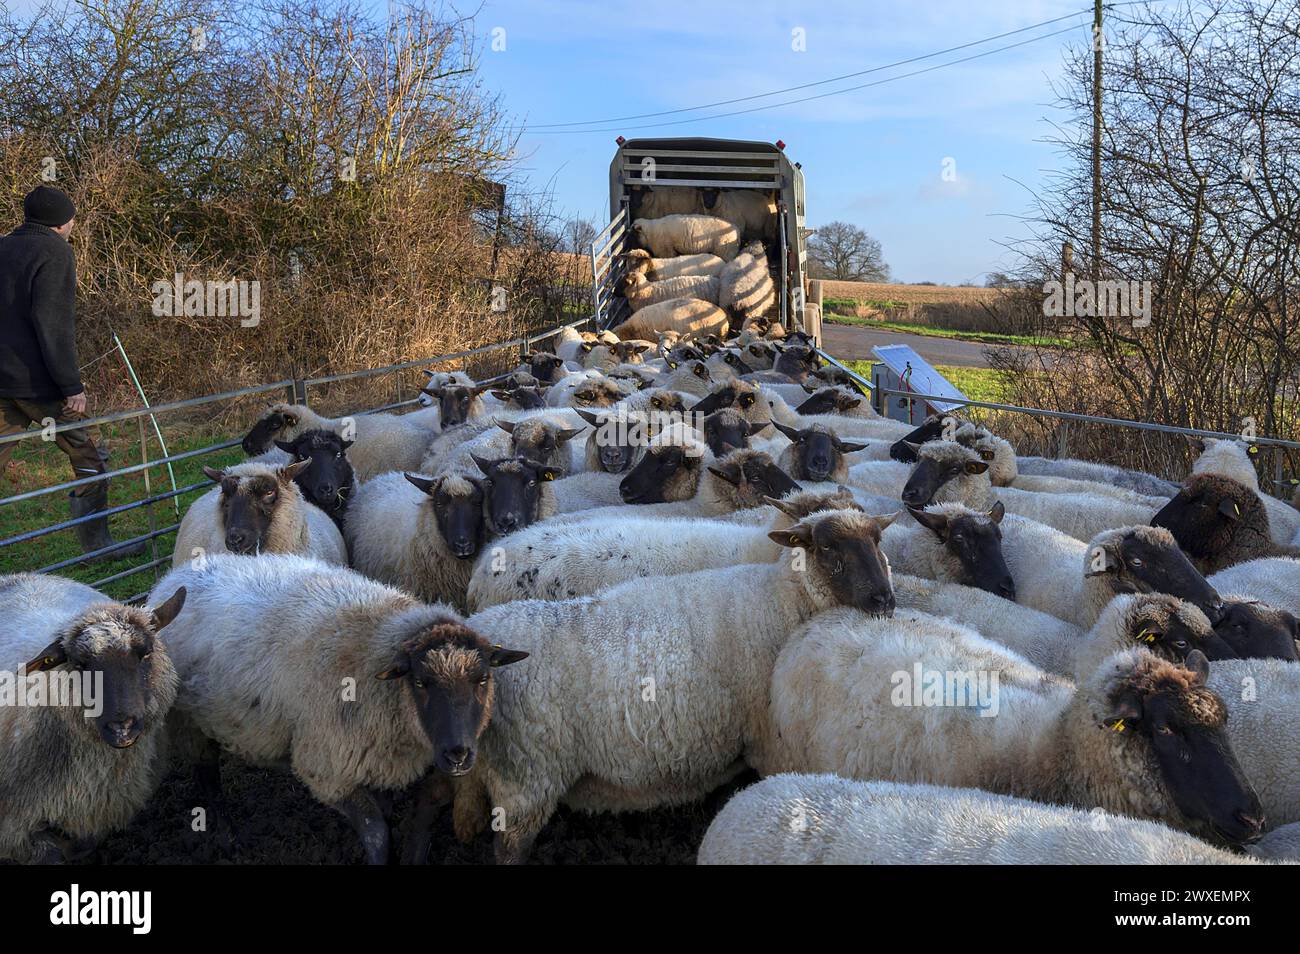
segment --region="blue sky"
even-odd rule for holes
[[[1050,147],[1038,141],[1049,133],[1053,114],[1048,79],[1059,75],[1064,45],[1086,46],[1090,21],[1085,0],[860,0],[856,2],[669,0],[485,0],[478,13],[484,84],[502,95],[504,107],[522,123],[551,124],[642,114],[762,93],[890,63],[1016,29],[1078,11],[1078,18],[907,67],[769,99],[669,117],[669,121],[809,95],[921,68],[1078,24],[1073,31],[973,61],[852,93],[711,121],[639,130],[633,121],[609,124],[631,135],[695,135],[787,142],[787,155],[803,164],[808,192],[808,221],[812,226],[838,219],[858,224],[881,241],[896,281],[982,282],[987,272],[1015,264],[1004,243],[1027,234],[1017,217],[1029,211],[1032,191],[1059,161]],[[551,190],[559,214],[607,220],[607,174],[617,131],[550,136],[527,130],[520,141],[519,169],[533,190]],[[35,0],[0,0],[19,13],[31,12]],[[504,50],[491,50],[492,29],[503,29]],[[806,49],[794,50],[794,29],[802,29]],[[957,177],[947,182],[941,174],[949,157]]]
[[[751,103],[662,118],[669,121],[773,102],[871,81],[1079,24],[1072,32],[959,65],[840,96],[705,122],[633,131],[642,120],[610,123],[630,136],[703,135],[787,142],[787,155],[803,164],[808,192],[808,219],[811,226],[837,219],[853,222],[881,240],[896,281],[982,282],[986,273],[1015,263],[1003,244],[1027,231],[1017,217],[1030,209],[1030,193],[1058,160],[1052,148],[1038,141],[1049,133],[1053,114],[1048,79],[1059,75],[1064,44],[1087,45],[1091,16],[1080,17],[916,65]],[[504,29],[505,50],[482,52],[484,82],[503,95],[505,105],[525,123],[548,124],[618,117],[679,108],[775,90],[900,60],[1033,24],[1091,6],[1080,2],[971,2],[964,0],[801,4],[796,2],[636,2],[487,0],[477,18],[486,42],[495,26]],[[551,187],[558,210],[594,219],[607,220],[606,172],[614,149],[615,131],[553,136],[526,130],[520,143],[522,169],[537,188]],[[951,157],[957,178],[947,182],[942,175],[944,160]],[[795,28],[804,30],[806,51],[792,49]]]

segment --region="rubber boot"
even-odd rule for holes
[[[112,545],[114,541],[109,533],[107,517],[77,523],[74,527],[83,553],[89,553]],[[70,511],[74,519],[100,512],[108,507],[108,481],[104,480],[92,485],[86,494],[79,496],[69,495]],[[90,559],[86,562],[94,563],[122,559],[141,555],[145,550],[145,542],[138,542]]]

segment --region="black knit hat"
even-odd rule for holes
[[[43,185],[35,188],[25,197],[23,205],[25,220],[55,228],[63,226],[75,216],[76,209],[72,201],[60,189]]]

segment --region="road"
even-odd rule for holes
[[[976,342],[871,329],[853,325],[836,324],[825,322],[822,327],[825,350],[840,360],[873,360],[871,349],[878,345],[904,344],[911,347],[932,365],[947,365],[969,367],[989,367],[985,352],[987,346]]]

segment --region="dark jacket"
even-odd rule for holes
[[[57,400],[83,391],[78,368],[74,312],[76,283],[74,254],[69,244],[46,226],[28,222],[0,240],[0,397]]]

